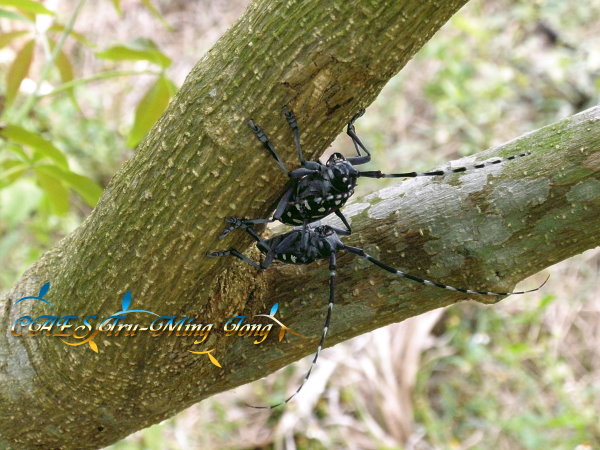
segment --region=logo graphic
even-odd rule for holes
[[[59,338],[66,346],[78,346],[86,344],[95,352],[99,354],[99,346],[95,339],[100,334],[106,337],[134,337],[142,333],[150,333],[151,337],[167,336],[200,338],[193,341],[193,345],[203,344],[217,326],[213,323],[200,323],[194,318],[163,315],[144,309],[130,309],[132,302],[132,293],[128,290],[122,297],[119,311],[103,319],[99,319],[99,314],[91,314],[83,316],[71,315],[56,316],[50,315],[42,315],[36,318],[26,315],[20,317],[12,324],[11,332],[14,337],[31,337],[42,336]],[[278,339],[280,343],[288,332],[303,339],[302,335],[292,330],[275,317],[278,310],[278,303],[274,303],[268,314],[257,314],[251,318],[266,318],[273,323],[246,323],[247,316],[239,315],[228,319],[220,329],[225,337],[233,336],[254,338],[253,344],[258,345],[266,340],[274,325],[280,326]],[[50,282],[46,282],[40,289],[37,296],[25,296],[16,301],[15,304],[28,300],[37,300],[49,305],[54,306],[45,296],[50,289]],[[210,362],[217,367],[222,367],[214,354],[215,348],[203,351],[187,350],[191,353],[208,356]],[[139,314],[154,316],[153,320],[148,324],[130,322],[132,313],[136,313],[134,318],[139,318]]]
[[[48,291],[50,287],[50,282],[46,282],[40,289],[38,296],[28,296],[20,298],[15,304],[17,304],[21,302],[22,301],[29,299],[36,299],[48,304],[52,303],[43,298]]]

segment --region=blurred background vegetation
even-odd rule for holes
[[[542,292],[508,299],[493,307],[464,303],[374,331],[325,351],[307,386],[288,407],[271,413],[246,409],[242,403],[262,404],[277,401],[297,387],[309,361],[302,361],[256,383],[211,398],[166,421],[136,433],[110,449],[261,448],[411,448],[583,449],[600,447],[600,250],[591,250],[547,269],[552,276]],[[0,291],[9,288],[32,262],[85,219],[110,179],[163,110],[191,68],[243,11],[248,0],[45,0],[0,0]],[[372,166],[390,171],[423,170],[500,143],[600,103],[600,0],[582,2],[559,0],[473,0],[449,22],[389,84],[357,125],[358,132],[375,151]],[[360,187],[363,194],[385,186],[383,180],[366,180]],[[331,147],[337,151],[352,151],[344,134]]]

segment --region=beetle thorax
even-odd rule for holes
[[[358,171],[346,160],[336,162],[334,165],[328,167],[328,173],[330,182],[334,190],[338,192],[349,192],[354,190],[357,181]]]

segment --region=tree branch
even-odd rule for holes
[[[452,168],[498,156],[505,157],[527,151],[533,152],[529,156],[469,173],[437,178],[409,180],[371,194],[346,206],[343,214],[352,221],[353,234],[343,240],[347,244],[364,248],[367,252],[386,263],[416,275],[458,287],[506,292],[513,290],[516,283],[559,261],[600,245],[600,119],[600,107],[595,107],[494,148],[452,163]],[[329,346],[388,324],[466,299],[487,303],[497,301],[496,297],[468,295],[426,286],[395,276],[354,255],[339,257],[336,307],[327,341]],[[292,349],[274,357],[272,348],[261,348],[247,357],[253,360],[269,361],[269,369],[277,369],[314,351],[322,325],[316,318],[322,317],[326,303],[328,270],[326,260],[306,267],[280,265],[268,270],[265,276],[267,287],[266,298],[284,303],[283,315],[286,325],[313,339],[299,341]]]
[[[249,382],[313,351],[323,315],[327,271],[319,264],[304,268],[280,266],[260,274],[231,260],[210,261],[203,256],[225,242],[216,240],[226,216],[264,217],[287,181],[246,128],[248,117],[266,128],[290,167],[297,166],[291,136],[280,110],[286,104],[295,111],[302,126],[306,157],[318,157],[357,109],[370,103],[383,86],[465,1],[282,1],[254,2],[242,17],[193,70],[169,108],[131,159],[114,177],[95,210],[78,229],[41,258],[10,291],[0,320],[7,330],[0,338],[0,443],[2,447],[96,447],[109,444],[138,429],[157,422],[210,395]],[[387,262],[440,281],[470,287],[503,288],[553,262],[597,244],[598,230],[593,211],[598,208],[598,109],[594,109],[497,149],[503,156],[531,149],[535,154],[503,167],[437,181],[417,180],[384,190],[346,208],[358,232],[348,240]],[[242,339],[220,338],[205,343],[203,349],[216,348],[222,370],[188,351],[193,339],[146,337],[103,339],[100,354],[85,347],[70,348],[55,338],[13,338],[8,326],[25,313],[35,317],[50,311],[38,302],[14,304],[24,295],[35,295],[44,282],[51,281],[52,314],[113,314],[119,307],[122,294],[131,289],[135,304],[160,314],[198,317],[205,323],[219,323],[233,315],[265,312],[277,300],[284,309],[278,314],[287,325],[312,339],[254,345]],[[340,257],[339,297],[329,344],[464,298],[394,278],[367,263]],[[228,238],[227,245],[247,249],[250,241],[241,232]]]

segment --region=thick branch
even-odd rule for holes
[[[361,247],[384,262],[413,274],[454,286],[505,292],[513,289],[516,283],[559,261],[600,245],[600,106],[581,113],[474,156],[452,163],[452,168],[497,156],[508,156],[527,151],[533,152],[530,156],[475,172],[432,179],[413,179],[379,191],[355,202],[344,209],[344,214],[352,219],[353,234],[343,240],[348,244]],[[421,285],[392,275],[351,254],[338,259],[338,282],[335,314],[328,341],[332,345],[382,326],[469,298],[483,303],[496,301],[496,297],[472,296]],[[265,274],[268,285],[267,298],[287,305],[282,312],[287,325],[314,339],[298,341],[294,349],[275,358],[268,348],[256,360],[269,361],[269,369],[277,369],[313,351],[322,325],[316,318],[323,315],[326,302],[328,271],[326,261],[306,267],[281,265]],[[536,287],[534,283],[522,289]]]
[[[287,180],[256,142],[244,123],[251,117],[271,133],[290,167],[296,166],[291,137],[279,110],[287,103],[298,115],[308,156],[318,156],[358,108],[371,102],[385,83],[465,1],[321,2],[257,1],[192,72],[175,100],[134,156],[113,179],[98,206],[82,226],[36,263],[10,293],[1,320],[6,327],[21,315],[115,313],[124,291],[132,290],[135,304],[160,314],[199,317],[204,323],[218,323],[232,315],[263,312],[278,299],[286,324],[308,336],[317,335],[324,306],[326,270],[320,265],[303,269],[279,267],[260,275],[234,261],[208,261],[203,255],[224,243],[215,239],[223,226],[222,217],[234,214],[252,217],[265,216]],[[443,182],[411,182],[368,198],[369,205],[354,204],[354,226],[359,232],[349,240],[390,263],[450,283],[472,287],[503,288],[550,263],[597,244],[598,227],[590,218],[597,207],[598,133],[596,110],[529,137],[505,150],[505,154],[536,148],[534,155],[492,173],[457,176]],[[0,338],[1,446],[93,447],[108,444],[137,429],[159,421],[205,397],[255,379],[315,349],[314,339],[301,340],[298,346],[268,342],[257,347],[239,338],[209,341],[203,349],[216,348],[223,370],[188,352],[193,339],[105,339],[98,355],[85,347],[71,348],[52,338],[18,339],[5,332]],[[339,303],[330,343],[459,299],[388,277],[367,264],[340,257]],[[13,305],[17,298],[35,294],[46,280],[53,283],[48,296],[57,306],[51,311],[35,302]],[[226,243],[244,249],[250,243],[240,232]],[[366,283],[351,267],[365,273]]]

